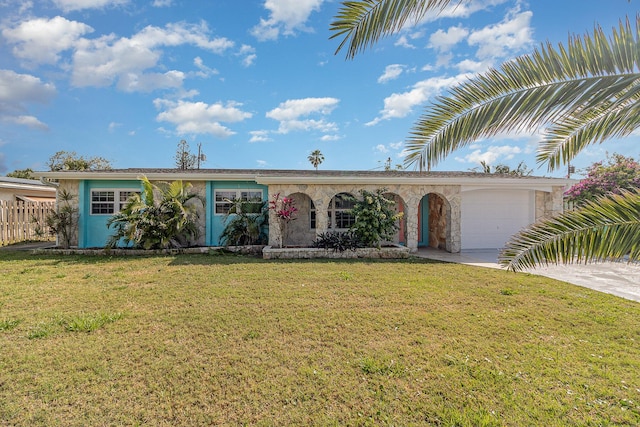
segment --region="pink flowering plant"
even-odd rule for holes
[[[269,209],[274,212],[274,213],[277,218],[277,224],[280,234],[280,240],[279,245],[281,249],[287,236],[288,226],[290,222],[296,219],[298,210],[295,206],[295,199],[288,197],[281,197],[280,193],[276,193],[269,203]]]
[[[566,191],[565,195],[568,200],[574,203],[576,207],[580,206],[590,200],[594,200],[609,193],[620,194],[625,190],[635,190],[640,189],[640,164],[632,158],[618,154],[614,154],[608,158],[606,162],[597,162],[593,164],[586,169],[587,175],[586,177]]]

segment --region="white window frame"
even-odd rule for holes
[[[350,193],[339,193],[332,198],[327,212],[328,218],[328,229],[335,231],[343,231],[348,230],[350,226],[355,222],[355,217],[351,214],[347,213],[355,206],[355,200],[346,200],[342,198],[343,195],[353,197]],[[336,221],[344,222],[346,219],[349,223],[349,227],[336,227]],[[336,202],[339,201],[348,206],[340,206],[336,207]]]
[[[95,188],[91,189],[90,200],[90,215],[102,216],[103,215],[113,215],[120,212],[123,208],[131,195],[135,193],[141,193],[140,190],[128,188]],[[94,195],[99,193],[113,193],[113,199],[99,200],[94,200]],[[111,207],[111,212],[94,212],[94,206],[101,205],[105,208]],[[124,199],[121,196],[127,195]]]
[[[227,189],[221,188],[216,190],[215,188],[213,197],[214,201],[214,215],[228,215],[231,205],[232,204],[224,200],[240,200],[247,201],[256,200],[263,201],[263,189],[253,189],[249,188],[241,189]],[[252,198],[251,194],[259,194],[259,197]],[[222,198],[218,199],[218,194],[225,194]]]

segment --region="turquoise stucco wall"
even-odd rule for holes
[[[95,189],[119,189],[143,190],[140,181],[119,181],[97,180],[86,180],[79,183],[79,194],[78,198],[79,206],[79,224],[78,247],[85,248],[104,247],[112,231],[107,228],[106,224],[111,215],[91,215],[91,191]]]
[[[214,182],[207,182],[206,189],[206,235],[205,244],[208,246],[220,246],[220,237],[225,226],[224,221],[225,215],[215,214],[215,200],[214,195],[216,190],[253,190],[255,189],[262,190],[262,196],[263,200],[268,200],[268,186],[257,184],[252,181],[218,181]]]
[[[129,181],[85,180],[80,182],[78,199],[80,210],[78,233],[78,247],[85,248],[104,247],[112,231],[107,228],[106,224],[111,215],[91,215],[91,191],[97,189],[110,189],[119,190],[123,189],[142,190],[140,181],[133,180]],[[218,181],[206,183],[205,245],[210,246],[220,246],[220,236],[224,228],[224,216],[215,214],[214,192],[218,189],[223,190],[248,190],[258,189],[262,191],[263,201],[268,199],[268,186],[260,185],[252,181]]]

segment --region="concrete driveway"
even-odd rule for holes
[[[527,273],[540,275],[614,295],[624,298],[640,302],[640,264],[615,263],[607,262],[606,263],[590,264],[553,265],[526,270]],[[442,261],[459,263],[490,268],[501,268],[497,263],[498,249],[476,250],[463,251],[459,254],[453,254],[429,248],[420,248],[417,255],[423,257]]]

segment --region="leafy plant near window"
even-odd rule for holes
[[[359,236],[359,238],[366,247],[380,247],[382,241],[387,240],[391,240],[399,229],[398,221],[402,218],[403,213],[394,211],[395,201],[384,196],[385,188],[371,192],[364,190],[360,190],[361,198],[357,199],[351,212],[355,217],[355,221],[349,230]]]
[[[189,183],[184,183],[180,180],[171,183],[163,182],[153,184],[144,176],[142,182],[143,190],[141,194],[133,194],[120,212],[110,218],[107,222],[107,227],[114,226],[115,232],[109,239],[107,243],[108,248],[117,247],[121,241],[136,248],[153,249],[161,249],[191,246],[199,235],[197,223],[198,215],[196,201],[204,205],[204,200],[198,195],[189,191],[193,186]]]
[[[287,237],[288,227],[290,222],[296,219],[298,210],[295,206],[295,202],[293,198],[281,197],[278,192],[269,203],[269,210],[273,210],[277,218],[277,226],[280,234],[279,247],[282,248]]]
[[[232,204],[224,219],[225,227],[220,237],[222,244],[226,246],[257,245],[265,244],[268,238],[266,231],[268,223],[268,218],[266,206],[266,201],[259,202],[236,199],[237,200],[226,200]]]
[[[68,249],[74,239],[77,228],[78,220],[78,209],[72,206],[71,202],[75,197],[64,188],[58,194],[58,206],[56,210],[48,214],[45,218],[45,225],[51,235],[58,236],[59,242],[63,248]],[[42,226],[36,220],[37,234],[44,233]]]

